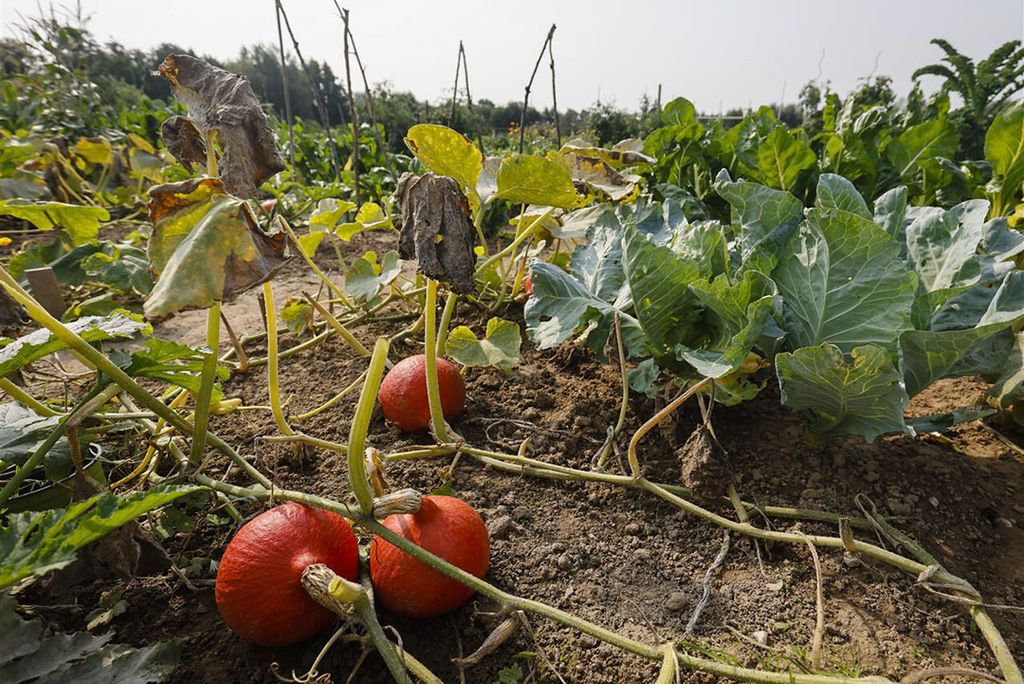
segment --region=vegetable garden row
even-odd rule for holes
[[[15,647],[0,654],[0,680],[149,681],[170,679],[183,655],[173,641],[133,648],[88,634],[42,636],[42,625],[15,613],[16,596],[95,558],[131,575],[164,512],[205,495],[234,532],[215,568],[215,602],[226,626],[242,639],[271,647],[314,639],[323,650],[296,681],[330,681],[318,668],[331,649],[373,647],[395,681],[441,681],[379,615],[429,619],[461,610],[476,595],[496,607],[497,627],[458,664],[464,677],[539,616],[657,664],[659,684],[681,680],[688,671],[753,682],[889,681],[884,677],[834,672],[823,652],[824,614],[818,553],[827,551],[914,577],[917,585],[963,607],[991,655],[992,673],[939,672],[1023,682],[1005,625],[985,590],[951,571],[873,507],[856,516],[745,500],[715,433],[713,408],[776,400],[803,420],[807,440],[915,438],[979,419],[1024,427],[1024,102],[1002,106],[984,135],[984,160],[953,160],[960,141],[945,98],[895,117],[887,108],[827,98],[817,139],[780,123],[766,106],[731,127],[701,120],[691,102],[679,97],[661,108],[661,125],[645,138],[607,146],[576,139],[546,153],[485,156],[478,145],[445,125],[417,123],[404,138],[411,157],[388,156],[369,126],[355,136],[380,163],[352,179],[371,200],[357,205],[341,183],[309,181],[311,155],[323,160],[322,142],[300,142],[295,168],[285,164],[272,125],[246,80],[188,55],[171,54],[158,68],[186,109],[167,109],[159,142],[131,130],[104,137],[46,138],[36,130],[7,128],[0,160],[0,211],[16,251],[0,269],[0,324],[20,334],[0,340],[0,468],[0,589],[0,625]],[[419,492],[389,478],[388,466],[429,459],[478,462],[492,478],[549,479],[568,489],[587,483],[628,490],[761,544],[810,549],[817,571],[817,622],[804,655],[771,667],[748,667],[682,639],[642,640],[487,581],[491,554],[488,526],[473,507],[454,495]],[[532,456],[528,438],[515,450],[474,443],[459,434],[474,416],[465,378],[490,370],[517,374],[525,343],[539,350],[568,348],[610,365],[621,379],[616,419],[602,429],[590,467],[569,466]],[[300,461],[326,453],[343,465],[344,494],[282,487],[249,446],[220,437],[212,426],[267,412],[277,429],[259,442],[289,451]],[[283,361],[331,341],[342,343],[359,376],[325,403],[298,412],[278,386]],[[681,482],[655,482],[646,466],[661,430],[684,404],[697,407],[701,416],[690,438],[710,457],[681,463]],[[990,383],[987,399],[908,419],[908,404],[940,380],[978,376]],[[220,304],[260,289],[264,332],[239,338]],[[205,347],[157,336],[161,322],[189,310],[206,310]],[[296,263],[308,265],[320,291],[275,299],[275,276]],[[303,428],[357,395],[345,443]],[[39,268],[52,273],[70,304],[63,313],[43,303],[30,276]],[[386,451],[374,429],[377,405],[385,420],[417,440],[413,447]],[[228,395],[228,384],[258,374],[266,377],[267,396],[256,405]],[[38,372],[58,368],[64,392],[39,394]],[[828,525],[832,533],[783,528],[786,520]],[[384,250],[351,256],[351,242],[371,239]],[[116,444],[135,444],[115,462],[98,456]],[[418,353],[399,358],[400,344],[423,338]],[[324,254],[336,260],[337,272],[324,270]]]

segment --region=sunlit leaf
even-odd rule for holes
[[[929,121],[913,126],[903,132],[885,148],[886,156],[900,178],[909,181],[913,180],[914,173],[924,161],[937,157],[953,157],[956,153],[959,140],[959,134],[950,122],[944,118]]]
[[[188,308],[204,308],[265,281],[285,263],[283,233],[266,234],[259,228],[248,204],[243,200],[224,194],[220,180],[201,178],[174,184],[156,186],[150,190],[150,217],[155,226],[148,247],[150,267],[158,279],[144,306],[147,317],[161,317]]]
[[[563,208],[574,208],[579,201],[569,169],[561,163],[536,155],[519,155],[503,159],[497,177],[497,192],[492,196],[492,200],[503,199],[514,203],[533,204]]]
[[[990,194],[992,201],[992,214],[1000,217],[1011,212],[1015,204],[1020,201],[1024,179],[1024,100],[1018,100],[1008,105],[997,114],[986,134],[985,141],[985,157],[991,163],[995,182]]]
[[[74,155],[92,164],[107,166],[113,162],[114,152],[113,148],[109,140],[103,137],[95,137],[91,138],[81,138],[72,146],[71,150]]]
[[[110,219],[108,211],[101,207],[66,204],[58,202],[33,202],[17,199],[0,201],[0,215],[8,215],[28,221],[41,230],[61,229],[67,233],[73,247],[98,240],[99,223]]]
[[[366,304],[374,300],[382,288],[389,286],[397,277],[402,269],[398,253],[393,250],[385,253],[378,265],[376,252],[368,251],[364,256],[352,261],[349,268],[345,273],[345,287],[348,293],[359,303]]]
[[[870,442],[885,434],[905,432],[903,411],[909,399],[903,387],[901,375],[894,366],[889,351],[876,346],[855,347],[851,353],[853,363],[848,363],[839,347],[826,343],[776,355],[775,362],[781,390],[781,400],[784,406],[799,413],[808,424],[810,430],[820,435],[857,435]]]
[[[483,165],[481,152],[470,140],[461,134],[447,127],[434,124],[417,124],[410,128],[405,139],[406,144],[416,157],[430,170],[439,175],[448,176],[456,180],[467,195],[475,195],[477,184]]]
[[[758,180],[773,188],[788,191],[793,190],[801,176],[817,166],[817,157],[808,145],[798,139],[784,127],[777,127],[770,133],[765,141],[757,149],[757,162],[759,173]]]
[[[37,359],[66,348],[66,343],[52,335],[45,327],[6,343],[0,337],[0,377],[5,376],[17,369]],[[151,330],[150,326],[138,316],[125,311],[118,311],[106,317],[89,316],[65,324],[68,329],[82,337],[86,341],[92,343],[118,338],[130,338],[140,331],[147,335]]]
[[[519,326],[515,323],[497,318],[491,318],[487,323],[485,337],[479,340],[468,326],[460,326],[450,331],[446,346],[448,355],[454,360],[464,366],[493,366],[507,372],[518,364],[521,339]]]

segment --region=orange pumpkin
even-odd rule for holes
[[[478,578],[485,577],[489,564],[489,535],[479,513],[461,499],[445,496],[425,496],[417,514],[393,514],[382,522],[385,527]],[[370,544],[370,571],[377,602],[393,613],[416,618],[435,617],[458,609],[473,596],[474,590],[424,564],[378,536]]]
[[[378,397],[384,416],[404,430],[410,432],[422,432],[431,425],[427,392],[425,355],[415,355],[404,359],[392,367],[382,381]],[[466,396],[465,381],[455,365],[441,358],[437,360],[437,370],[439,391],[444,418],[449,421],[458,417],[464,409]]]
[[[358,544],[348,520],[335,513],[290,502],[275,507],[255,517],[241,528],[228,545],[219,564],[216,582],[216,603],[224,620],[232,630],[245,639],[261,645],[280,646],[304,640],[327,628],[336,618],[335,614],[314,601],[300,584],[303,572],[310,564],[323,563],[339,575],[353,581],[358,579]]]

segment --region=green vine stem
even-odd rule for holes
[[[411,541],[393,532],[369,516],[358,515],[349,506],[332,500],[296,491],[275,489],[273,493],[266,489],[239,487],[203,476],[196,482],[231,495],[269,500],[293,501],[335,512],[351,519],[354,523],[385,540],[419,561],[497,602],[509,610],[524,610],[543,616],[647,659],[663,662],[665,651],[660,647],[634,640],[544,603],[510,594],[430,553]],[[888,679],[877,677],[854,678],[822,675],[769,672],[740,667],[700,657],[676,653],[677,662],[680,666],[732,679],[767,684],[876,684],[891,683]]]
[[[328,278],[312,259],[312,255],[308,255],[302,248],[294,231],[284,218],[279,215],[275,218],[287,234],[303,258],[314,272],[328,287],[341,302],[351,311],[355,311],[357,308],[354,304],[336,284]]]
[[[446,347],[449,329],[458,297],[456,293],[450,292],[447,297],[442,313],[441,320],[439,325],[436,349],[436,353],[437,357],[443,357],[446,353]]]
[[[278,360],[278,343],[275,305],[271,280],[263,283],[263,290],[267,328],[267,346],[268,390],[273,416],[278,429],[285,435],[290,436],[296,434],[285,418],[282,410],[279,391]]]
[[[16,385],[9,378],[0,378],[0,390],[8,394],[11,398],[27,407],[37,414],[43,417],[56,417],[62,414],[50,408],[34,398],[26,391]]]
[[[448,428],[445,422],[442,409],[437,375],[436,318],[436,302],[438,282],[428,277],[424,311],[425,361],[425,367],[428,402],[430,414],[432,431],[436,439],[442,443],[449,442]]]
[[[404,664],[393,643],[388,639],[375,614],[370,586],[349,581],[333,572],[328,566],[321,564],[314,564],[305,568],[301,580],[303,588],[317,602],[343,618],[350,616],[353,609],[368,632],[370,638],[395,680],[401,684],[411,684]]]
[[[304,297],[324,318],[328,324],[338,335],[347,344],[360,356],[365,357],[370,356],[370,351],[340,322],[319,302],[308,294],[303,292]]]
[[[216,372],[218,356],[220,317],[220,303],[216,302],[207,309],[207,346],[210,350],[204,355],[200,381],[200,387],[196,402],[193,425],[193,434],[189,460],[191,465],[195,467],[199,465],[206,447],[208,426],[213,388],[216,378]]]
[[[497,261],[512,253],[525,241],[531,238],[543,227],[543,223],[553,212],[555,208],[552,207],[534,219],[532,223],[518,234],[511,243],[501,250],[488,258],[476,269],[476,275],[480,274]]]
[[[192,434],[193,427],[189,422],[135,382],[132,378],[100,352],[50,314],[15,281],[4,268],[0,265],[0,285],[17,301],[23,306],[34,321],[48,330],[88,364],[108,377],[143,406],[154,413],[183,434]],[[270,481],[221,439],[208,432],[207,441],[231,459],[257,482],[266,487],[270,487]]]
[[[0,509],[4,508],[8,500],[16,494],[22,483],[40,464],[48,453],[65,433],[66,427],[75,425],[115,396],[122,390],[115,384],[111,384],[104,387],[97,387],[91,390],[77,405],[71,412],[61,417],[57,425],[4,486],[0,491]]]
[[[374,495],[367,476],[364,458],[365,438],[369,426],[387,359],[389,344],[387,338],[378,338],[375,344],[366,376],[355,411],[350,430],[347,452],[347,458],[350,486],[359,504],[360,509],[364,515],[372,515]]]

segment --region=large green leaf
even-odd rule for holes
[[[908,257],[919,277],[925,292],[954,294],[976,283],[981,278],[981,263],[978,258],[977,251],[982,239],[984,219],[988,209],[988,202],[984,200],[969,200],[947,211],[935,207],[921,213],[906,227],[906,240]]]
[[[94,242],[98,239],[99,223],[110,219],[108,211],[101,207],[66,204],[58,202],[31,202],[20,199],[0,200],[0,215],[8,215],[28,221],[41,230],[61,229],[68,235],[73,246]]]
[[[433,172],[439,175],[449,176],[457,181],[468,196],[475,196],[477,183],[482,170],[482,156],[480,151],[471,141],[461,134],[444,126],[433,124],[418,124],[409,129],[405,139],[406,144],[416,157]]]
[[[450,332],[446,343],[447,353],[452,359],[464,366],[482,367],[493,366],[507,372],[519,363],[521,339],[519,327],[516,323],[498,318],[491,318],[487,324],[484,338],[479,340],[468,326],[459,326]]]
[[[144,349],[132,352],[130,356],[111,354],[112,358],[132,377],[144,377],[163,381],[187,389],[195,398],[200,393],[201,375],[206,349],[196,349],[174,341],[152,337],[146,341]],[[218,380],[226,380],[230,374],[225,367],[217,365],[215,373]],[[211,401],[215,403],[222,399],[222,390],[215,384]]]
[[[831,209],[809,210],[807,220],[792,237],[773,274],[783,299],[782,316],[788,348],[810,347],[829,342],[848,354],[858,346],[875,345],[894,351],[897,338],[902,331],[910,328],[910,315],[917,285],[916,275],[906,269],[895,241],[883,230],[869,220],[848,212]]]
[[[20,466],[35,452],[57,426],[59,421],[58,417],[43,417],[15,402],[0,403],[0,467],[6,467],[12,464]],[[48,479],[55,481],[65,478],[72,473],[74,467],[69,446],[65,437],[61,438],[44,456],[44,470]]]
[[[903,412],[908,400],[900,374],[893,364],[889,350],[869,345],[854,348],[851,353],[853,363],[848,363],[842,350],[830,343],[778,354],[775,358],[783,405],[801,414],[813,432],[822,435],[857,435],[870,442],[884,434],[905,432]]]
[[[223,193],[223,187],[217,179],[197,179],[179,184],[156,186],[151,191],[150,217],[155,226],[147,248],[151,271],[159,278],[144,305],[145,314],[150,318],[162,317],[187,308],[204,308],[268,280],[284,263],[284,233],[266,234],[258,226],[249,206],[245,201]]]
[[[632,297],[633,305],[651,351],[655,357],[674,357],[676,345],[689,345],[698,333],[696,326],[702,310],[699,300],[688,287],[701,278],[700,268],[697,262],[683,258],[668,247],[657,245],[647,236],[631,227],[626,227],[623,243],[623,269]]]
[[[579,201],[573,182],[571,173],[567,166],[557,161],[536,155],[522,155],[504,158],[497,173],[497,192],[490,196],[492,200],[503,199],[513,203],[534,204],[568,209],[576,207]]]
[[[924,161],[937,157],[952,157],[956,154],[959,141],[959,135],[954,126],[944,118],[929,121],[913,126],[902,133],[885,148],[885,154],[898,176],[905,181],[912,181],[915,173]]]
[[[983,235],[981,245],[982,253],[997,262],[1009,260],[1020,254],[1024,253],[1024,233],[1009,228],[1007,220],[1003,216],[987,222],[983,227]]]
[[[718,378],[734,371],[747,359],[747,355],[758,341],[769,318],[775,295],[775,284],[760,272],[747,271],[738,283],[732,285],[724,274],[709,282],[699,281],[689,286],[705,309],[701,325],[701,337],[692,347],[676,346],[676,354],[704,376]]]
[[[819,178],[816,195],[816,207],[846,211],[869,219],[873,216],[864,199],[854,185],[844,177],[830,173],[823,173]]]
[[[193,486],[158,485],[146,490],[122,497],[111,494],[102,494],[71,504],[68,508],[16,514],[10,516],[5,527],[0,528],[0,589],[4,589],[30,576],[41,575],[68,565],[74,560],[77,550],[149,511],[171,502],[197,489]]]
[[[8,684],[58,684],[62,682],[73,682],[77,684],[145,684],[164,681],[169,678],[180,660],[180,644],[176,641],[163,642],[137,649],[121,644],[112,643],[113,631],[97,636],[87,632],[46,634],[44,623],[38,619],[24,620],[15,612],[16,603],[13,597],[2,595],[0,599],[0,634],[3,634],[4,649],[0,654],[0,680]]]
[[[151,327],[138,316],[129,312],[119,310],[105,317],[97,316],[87,316],[65,324],[67,328],[81,336],[85,341],[93,343],[116,338],[129,338],[142,331],[147,335]],[[46,329],[40,329],[6,343],[0,337],[0,377],[5,376],[17,369],[37,359],[66,348],[67,344],[54,336]]]
[[[985,141],[985,157],[991,164],[995,181],[990,193],[992,201],[992,216],[1002,216],[1008,214],[1021,199],[1022,189],[1024,182],[1024,100],[1018,100],[1007,106],[997,114],[986,134]]]
[[[613,303],[600,298],[577,277],[543,261],[534,261],[531,266],[532,292],[523,310],[528,334],[540,349],[555,347],[582,329],[583,336],[589,348],[601,359],[607,358],[604,351],[617,314],[620,318],[626,343],[630,350],[639,351],[643,345],[643,334],[634,318],[618,308]]]
[[[904,234],[908,192],[906,186],[899,186],[888,191],[876,199],[874,205],[874,221],[900,244],[904,244],[905,240]]]
[[[733,182],[724,168],[715,181],[715,191],[730,204],[731,220],[742,262],[750,267],[768,273],[774,267],[778,254],[800,221],[803,211],[802,203],[790,193],[772,189],[760,184],[742,180]]]
[[[1006,276],[992,298],[985,312],[973,327],[963,329],[919,330],[906,331],[900,336],[899,345],[900,363],[908,392],[912,397],[940,378],[1000,372],[1007,355],[1009,346],[1004,336],[995,337],[1024,320],[1024,271],[1015,271]]]
[[[802,175],[815,167],[818,159],[810,146],[794,137],[787,128],[781,126],[774,129],[757,149],[757,165],[759,172],[758,180],[773,188],[788,191],[793,190]]]

